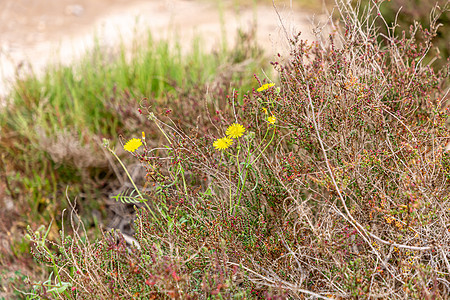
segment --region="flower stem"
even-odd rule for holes
[[[273,140],[275,136],[275,131],[276,133],[275,127],[271,138],[271,139],[260,153],[253,161],[250,165],[251,165],[256,162],[259,158],[265,151],[271,143]]]
[[[107,148],[114,156],[119,162],[126,173],[132,184],[134,188],[137,192],[142,201],[146,207],[151,213],[155,219],[155,221],[159,224],[158,220],[154,212],[149,206],[147,203],[147,201],[143,196],[140,191],[135,184],[135,183],[125,166],[121,160],[117,155],[114,150],[113,150],[108,146]]]

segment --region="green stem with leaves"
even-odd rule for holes
[[[140,191],[135,184],[134,180],[132,178],[127,169],[121,160],[117,155],[114,150],[113,150],[109,147],[106,148],[114,155],[114,156],[119,162],[122,167],[126,173],[132,184],[134,188],[137,192],[143,203],[144,202],[146,201],[142,195]],[[145,204],[147,205],[146,202]]]
[[[105,142],[105,140],[104,139],[104,144],[105,146],[113,155],[119,162],[122,167],[126,173],[134,188],[138,194],[141,200],[152,215],[157,223],[160,225],[160,223],[154,212],[149,206],[147,203],[147,201],[143,196],[139,189],[137,187],[133,179],[129,173],[127,169],[121,160],[117,155],[114,150],[112,150],[109,146],[109,141]]]
[[[272,142],[275,136],[276,131],[274,126],[274,130],[272,136],[270,140],[264,148],[254,160],[250,163],[248,163],[249,157],[250,159],[251,154],[255,153],[260,147],[265,139],[269,131],[270,130],[267,130],[265,135],[257,149],[251,153],[250,154],[250,149],[248,149],[248,154],[245,161],[244,165],[245,169],[245,173],[244,178],[242,182],[242,188],[238,183],[238,187],[239,195],[238,200],[235,206],[235,208],[239,206],[243,193],[243,192],[248,175],[248,171],[251,166],[255,163],[268,147]],[[241,173],[239,165],[239,161],[237,161],[238,163],[238,171],[240,176],[238,177],[241,179]],[[238,151],[237,158],[239,154],[239,149]],[[241,180],[240,179],[239,183],[241,182]]]

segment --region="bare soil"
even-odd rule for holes
[[[231,44],[239,27],[247,31],[256,21],[258,42],[265,48],[266,52],[275,54],[288,48],[286,34],[280,23],[280,16],[289,35],[301,31],[303,38],[311,40],[313,37],[311,33],[313,14],[306,11],[293,11],[290,7],[290,0],[277,1],[278,14],[272,6],[236,7],[236,1],[223,1],[220,9],[217,1],[173,0],[1,0],[0,5],[0,95],[5,95],[14,79],[18,66],[32,66],[33,71],[39,73],[50,63],[71,63],[93,46],[95,36],[103,45],[115,47],[121,42],[144,33],[149,29],[155,38],[179,38],[182,46],[188,48],[194,35],[202,35],[207,50],[218,46],[224,35]],[[32,68],[21,68],[27,71]]]

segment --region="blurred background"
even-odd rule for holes
[[[69,0],[1,0],[0,5],[0,50],[1,78],[0,93],[5,94],[5,80],[10,82],[17,69],[25,64],[31,64],[37,73],[49,62],[68,62],[80,57],[88,49],[92,48],[95,37],[102,45],[111,46],[130,40],[130,36],[138,36],[150,30],[155,38],[179,39],[181,46],[190,47],[194,34],[203,36],[205,50],[218,46],[224,36],[231,43],[234,39],[238,28],[247,29],[257,23],[258,43],[262,45],[270,52],[282,49],[285,45],[278,45],[284,38],[280,39],[280,22],[269,0],[254,1],[250,0],[239,1],[233,0],[202,0],[198,1],[188,0],[84,0],[77,1]],[[319,14],[322,1],[284,0],[275,2],[288,28],[293,31],[304,31],[307,37],[314,14]]]
[[[202,34],[205,39],[205,48],[211,49],[219,43],[225,34],[229,42],[233,41],[238,28],[247,27],[258,24],[257,37],[258,43],[269,52],[275,53],[283,50],[286,46],[278,17],[273,9],[271,0],[109,0],[1,0],[0,5],[0,94],[5,94],[7,85],[20,65],[31,63],[34,67],[34,71],[38,72],[49,62],[67,62],[79,57],[93,45],[94,36],[104,44],[117,45],[122,40],[150,29],[156,38],[167,38],[177,33],[183,45],[190,45],[193,34]],[[334,0],[276,0],[275,4],[279,10],[285,26],[292,32],[302,31],[304,39],[312,39],[311,31],[312,23],[319,25],[326,22],[325,13],[333,11]],[[398,11],[398,23],[406,30],[413,20],[417,20],[426,26],[430,19],[430,12],[435,4],[442,6],[448,5],[448,0],[388,0],[380,8],[389,25],[393,22]],[[450,39],[441,28],[437,41],[444,57],[449,55]],[[449,17],[447,13],[438,20],[445,25],[449,22]],[[368,0],[361,0],[363,5]],[[380,23],[382,31],[385,26]]]

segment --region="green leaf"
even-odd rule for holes
[[[139,193],[137,193],[135,189],[134,189],[128,189],[121,192],[117,195],[116,196],[112,196],[111,199],[113,199],[119,202],[119,201],[123,203],[129,203],[127,204],[133,203],[131,204],[140,203],[145,201],[147,201],[140,198]],[[129,193],[130,191],[131,190],[131,193]]]

